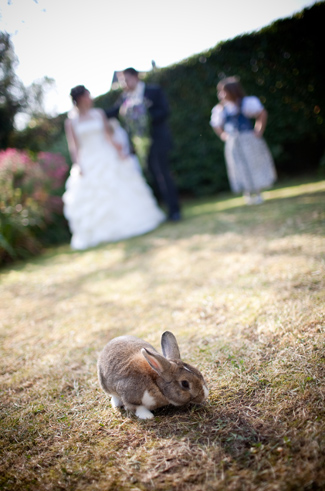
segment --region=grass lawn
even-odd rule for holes
[[[187,202],[184,206],[184,220],[178,224],[167,223],[148,235],[82,252],[72,252],[68,245],[49,250],[43,256],[2,269],[0,273],[0,426],[0,489],[7,490],[237,490],[319,490],[325,488],[325,357],[324,342],[325,320],[325,180],[278,187],[266,193],[265,204],[245,207],[242,199],[231,195]],[[198,367],[204,375],[211,392],[205,407],[168,407],[155,411],[155,419],[143,421],[126,412],[112,409],[97,380],[96,365],[98,354],[111,338],[125,333],[142,337],[159,349],[161,333],[170,329],[177,337],[184,360]]]

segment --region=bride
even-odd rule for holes
[[[123,155],[121,146],[115,143],[111,125],[109,125],[104,112],[93,107],[89,91],[84,86],[80,85],[71,90],[70,94],[76,108],[76,115],[67,119],[65,125],[66,135],[73,165],[68,179],[66,183],[66,190],[63,196],[64,208],[64,213],[72,233],[71,248],[80,250],[95,246],[101,243],[116,241],[143,234],[152,230],[165,220],[165,216],[158,206],[151,190],[140,173],[135,169],[133,159],[129,156]]]

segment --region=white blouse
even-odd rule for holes
[[[210,125],[213,127],[223,127],[225,123],[224,107],[226,107],[227,112],[229,115],[233,115],[238,114],[239,110],[238,106],[234,103],[230,101],[226,101],[224,106],[220,104],[216,105],[212,110],[211,114]],[[264,107],[258,97],[254,96],[245,96],[242,101],[242,107],[241,105],[242,114],[248,118],[256,118],[260,114]],[[231,128],[224,128],[225,131],[231,131]]]

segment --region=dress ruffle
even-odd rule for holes
[[[82,132],[79,138],[85,144],[81,146],[80,159],[81,175],[78,166],[73,166],[66,184],[66,190],[63,196],[64,208],[64,213],[68,221],[72,234],[71,247],[75,249],[86,249],[104,242],[113,242],[139,235],[146,233],[154,229],[165,220],[165,215],[158,206],[151,190],[140,173],[135,168],[131,157],[126,159],[121,159],[112,145],[101,134],[102,130],[99,124],[98,133],[94,130],[94,120],[91,126],[93,131],[86,132],[84,138]]]

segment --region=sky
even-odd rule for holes
[[[52,114],[68,111],[72,106],[69,94],[71,87],[83,83],[94,97],[107,92],[110,88],[114,71],[132,66],[141,71],[150,70],[152,60],[160,67],[165,67],[208,49],[223,41],[244,33],[257,30],[280,18],[288,17],[315,3],[316,1],[292,0],[22,0],[0,0],[0,30],[10,34],[19,63],[15,71],[26,87],[47,75],[55,80],[55,86],[49,93],[46,100],[47,111]]]

